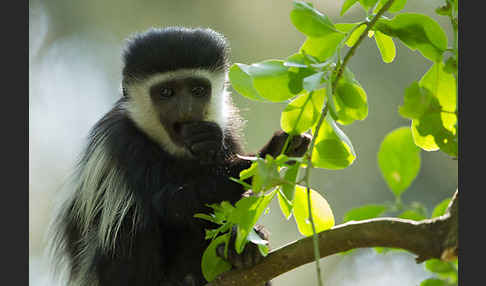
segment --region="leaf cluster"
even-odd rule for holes
[[[203,271],[208,282],[229,267],[215,256],[215,244],[228,243],[230,229],[237,227],[236,251],[241,254],[246,243],[251,241],[261,246],[262,254],[266,254],[265,243],[258,239],[252,228],[276,195],[282,213],[287,220],[294,216],[300,234],[310,236],[334,226],[334,217],[327,201],[309,185],[310,168],[338,170],[351,166],[357,157],[350,138],[343,132],[342,127],[364,119],[368,116],[368,95],[351,70],[346,65],[358,45],[366,38],[373,39],[384,63],[392,63],[397,55],[396,41],[401,42],[405,47],[418,52],[431,63],[429,70],[419,79],[405,88],[403,103],[397,110],[401,116],[410,120],[410,125],[397,128],[386,135],[379,147],[377,162],[383,177],[395,198],[393,203],[365,205],[351,210],[344,216],[344,222],[367,219],[390,213],[404,219],[421,220],[429,217],[427,210],[419,201],[404,205],[401,199],[402,194],[410,187],[420,171],[422,151],[440,151],[457,159],[458,129],[457,131],[457,35],[454,35],[453,47],[449,47],[446,33],[435,20],[425,15],[414,13],[398,13],[406,6],[407,0],[345,0],[340,15],[345,14],[355,3],[365,10],[367,16],[363,21],[354,23],[333,23],[328,16],[308,2],[294,1],[289,20],[306,38],[296,53],[282,59],[270,59],[250,64],[236,63],[230,67],[229,78],[234,89],[240,94],[252,100],[263,102],[283,102],[287,104],[281,114],[280,121],[281,128],[292,137],[306,132],[313,136],[309,149],[303,158],[289,158],[283,154],[277,157],[254,158],[250,168],[241,172],[240,177],[234,179],[254,194],[239,201],[234,207],[226,203],[211,206],[216,213],[209,215],[198,214],[198,218],[207,219],[221,226],[216,229],[207,231],[207,238],[213,240],[203,256]],[[426,269],[443,276],[423,281],[422,285],[446,285],[436,282],[455,283],[453,264],[437,261],[427,261]],[[449,17],[457,34],[457,0],[445,0],[444,4],[435,11],[440,15]],[[432,217],[443,214],[448,203],[447,199],[436,206],[432,213]],[[344,59],[341,54],[345,47],[349,49]],[[375,248],[379,253],[390,249]],[[304,176],[298,176],[301,170],[305,171]],[[318,260],[318,249],[316,249],[316,263]],[[392,15],[385,16],[385,11]]]

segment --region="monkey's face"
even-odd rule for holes
[[[211,83],[206,78],[196,77],[186,77],[184,78],[176,78],[160,82],[150,87],[150,97],[153,105],[158,115],[158,119],[167,132],[172,142],[181,147],[184,147],[184,136],[185,126],[190,123],[204,121],[207,117],[211,94]]]
[[[225,117],[224,112],[225,97],[224,92],[224,73],[213,74],[207,71],[196,71],[165,74],[155,76],[141,83],[133,85],[128,94],[130,98],[128,109],[132,117],[138,126],[170,153],[177,154],[188,154],[199,158],[204,157],[209,160],[217,151],[221,147]]]

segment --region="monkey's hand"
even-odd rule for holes
[[[242,253],[238,254],[235,249],[236,231],[236,227],[232,227],[231,236],[229,243],[228,250],[228,255],[225,259],[224,253],[225,245],[221,243],[216,249],[217,255],[226,260],[234,267],[232,268],[241,269],[248,268],[255,265],[260,262],[263,258],[263,256],[258,248],[258,245],[250,242],[246,244],[244,249]],[[268,241],[269,233],[260,225],[255,225],[254,228],[255,232],[263,239]]]
[[[300,157],[304,155],[307,150],[312,138],[311,135],[304,133],[305,134],[296,135],[291,138],[286,150],[285,155],[292,157]],[[276,132],[275,132],[272,138],[263,148],[260,152],[260,157],[265,157],[268,153],[274,157],[278,156],[281,152],[289,135],[281,130]]]
[[[209,164],[219,159],[221,152],[223,140],[223,132],[219,125],[213,122],[201,121],[195,122],[188,122],[181,125],[181,133],[184,144],[194,157],[196,157],[202,164]]]

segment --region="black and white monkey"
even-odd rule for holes
[[[235,156],[242,153],[239,138],[242,121],[231,101],[228,86],[229,49],[225,37],[211,29],[171,27],[162,29],[152,29],[129,38],[123,54],[122,96],[102,119],[98,121],[89,134],[88,143],[76,167],[72,182],[72,190],[56,218],[51,242],[56,263],[60,268],[64,264],[69,286],[145,285],[173,285],[196,286],[205,284],[200,265],[203,252],[209,243],[204,237],[204,229],[213,227],[211,223],[192,217],[196,213],[211,212],[207,205],[225,200],[234,203],[246,192],[242,186],[230,180],[229,176],[239,178],[239,173],[250,166],[250,162]],[[248,267],[262,259],[256,246],[249,244],[241,255],[230,254],[228,260],[235,267]],[[278,131],[256,156],[279,155],[287,137],[283,131]],[[287,155],[302,157],[309,143],[309,137],[297,136],[292,139]],[[266,231],[258,227],[258,233],[267,240]]]

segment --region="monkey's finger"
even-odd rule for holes
[[[219,143],[219,145],[222,145],[222,134],[216,134],[212,132],[204,132],[206,133],[202,133],[186,138],[184,138],[185,144],[190,146],[191,145],[201,142],[208,141],[213,141]]]
[[[204,142],[199,142],[194,144],[190,146],[190,151],[197,156],[202,155],[210,155],[214,156],[215,153],[220,145],[219,142],[211,141],[202,141]]]

